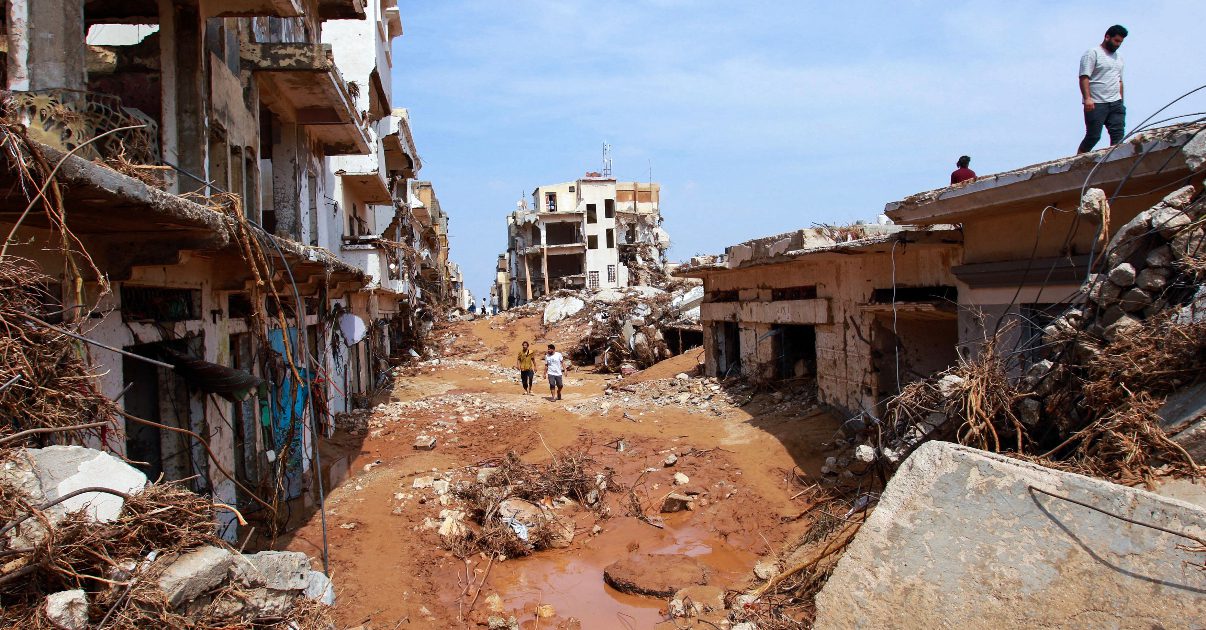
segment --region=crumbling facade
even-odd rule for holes
[[[194,488],[255,515],[259,499],[318,499],[308,492],[316,434],[333,428],[332,416],[362,404],[385,377],[392,357],[418,349],[448,291],[447,217],[414,180],[421,166],[405,110],[392,107],[390,44],[403,30],[396,3],[328,0],[97,3],[69,0],[60,3],[12,2],[5,17],[6,143],[1,227],[9,237],[0,256],[26,258],[52,278],[45,321],[74,329],[114,350],[88,345],[105,393],[133,416],[192,431],[209,445],[178,432],[120,421],[97,444],[170,479],[188,479]],[[229,512],[219,513],[220,534],[233,541],[240,530]],[[220,389],[232,373],[248,376],[238,392]],[[34,194],[45,183],[47,197]]]
[[[576,181],[538,187],[534,192],[531,206],[521,199],[515,212],[508,216],[508,248],[505,254],[505,272],[500,270],[493,294],[506,298],[499,305],[504,308],[526,303],[560,289],[583,289],[594,291],[631,286],[650,286],[665,279],[665,252],[670,247],[669,235],[661,228],[660,185],[655,183],[617,182],[614,178],[591,172]]]
[[[956,299],[962,286],[949,270],[960,262],[962,235],[953,229],[903,230],[890,226],[855,226],[842,235],[827,229],[808,229],[731,246],[722,259],[704,258],[678,269],[676,275],[703,279],[705,295],[700,309],[707,375],[718,377],[737,375],[760,381],[816,379],[818,401],[847,415],[876,411],[881,401],[911,381],[947,367],[957,361]]]

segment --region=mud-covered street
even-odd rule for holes
[[[740,587],[753,578],[752,569],[761,556],[774,556],[803,531],[809,520],[797,518],[809,505],[811,479],[817,475],[837,426],[832,419],[791,401],[792,391],[723,393],[715,382],[693,376],[700,352],[691,351],[624,379],[577,368],[568,371],[563,401],[552,402],[539,380],[532,396],[524,396],[512,363],[521,342],[567,344],[555,326],[543,333],[537,317],[513,321],[497,317],[449,326],[442,333],[454,356],[426,362],[397,379],[387,399],[379,401],[362,430],[340,431],[323,452],[328,462],[347,461],[348,477],[328,494],[327,530],[332,575],[338,576],[336,618],[347,627],[457,627],[513,617],[525,628],[648,628],[663,620],[670,599],[622,593],[604,583],[604,569],[618,560],[633,559],[636,567],[656,567],[644,557],[650,553],[704,568],[707,585]],[[567,548],[540,550],[526,557],[492,561],[481,553],[458,559],[437,530],[442,513],[459,506],[448,486],[432,480],[466,481],[510,452],[525,462],[540,463],[571,452],[588,454],[598,471],[613,470],[616,487],[634,489],[648,520],[639,520],[625,491],[607,493],[605,516],[577,505],[567,508],[574,521],[574,538]],[[317,513],[288,543],[288,549],[320,554],[322,541],[321,520]],[[672,492],[693,496],[690,510],[661,514],[663,499]],[[420,434],[437,438],[433,451],[417,450],[413,445]],[[732,395],[739,399],[702,410],[695,401],[726,400]],[[704,393],[681,395],[670,390],[695,388]],[[636,580],[659,582],[658,570]],[[676,473],[687,478],[676,485]]]

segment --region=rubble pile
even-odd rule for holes
[[[671,406],[695,413],[720,417],[736,407],[744,406],[756,400],[767,406],[763,413],[793,412],[815,404],[815,388],[805,385],[777,391],[761,392],[755,387],[742,380],[736,379],[725,381],[711,377],[696,377],[683,372],[674,378],[630,383],[620,378],[608,385],[602,398],[589,399],[569,407],[572,412],[582,415],[607,415],[614,410],[620,410],[636,419],[650,409]]]
[[[593,365],[602,371],[610,373],[629,373],[646,368],[673,355],[665,337],[670,328],[699,329],[699,305],[703,299],[703,286],[684,280],[672,280],[662,287],[638,286],[593,292],[561,290],[548,297],[507,311],[507,321],[540,315],[545,327],[556,325],[568,335],[580,340],[568,353],[579,365]]]
[[[1100,254],[1101,269],[1084,283],[1079,299],[1043,329],[1039,358],[1031,350],[1003,347],[1007,329],[987,341],[978,356],[932,378],[910,384],[889,404],[882,423],[865,416],[847,421],[840,444],[856,445],[845,463],[857,473],[882,464],[891,469],[922,442],[938,438],[1034,460],[1046,465],[1131,485],[1147,483],[1162,475],[1202,476],[1204,469],[1194,461],[1206,457],[1206,431],[1201,427],[1203,393],[1200,380],[1206,365],[1206,197],[1187,185],[1124,225]],[[1084,217],[1109,217],[1108,198],[1100,189],[1089,189],[1079,210]],[[838,474],[845,468],[840,461],[827,472]]]
[[[227,509],[176,484],[148,484],[145,475],[110,454],[76,445],[5,450],[0,475],[0,518],[4,523],[0,541],[4,562],[0,570],[0,623],[6,627],[77,629],[92,627],[135,628],[248,627],[332,628],[326,608],[334,602],[332,584],[324,574],[313,570],[305,553],[267,552],[243,556],[214,535],[214,510]]]

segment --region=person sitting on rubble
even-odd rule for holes
[[[535,358],[534,352],[529,349],[529,342],[524,341],[516,360],[516,367],[520,372],[521,382],[525,395],[531,395],[532,391],[534,378]]]
[[[950,182],[952,185],[978,177],[975,172],[969,168],[970,160],[970,156],[964,155],[959,158],[957,162],[957,169],[951,173]]]
[[[545,359],[545,374],[548,380],[550,387],[550,400],[554,401],[561,400],[562,396],[563,382],[563,366],[564,358],[562,354],[557,352],[554,344],[549,344]]]

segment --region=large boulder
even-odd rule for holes
[[[548,302],[545,308],[543,316],[543,324],[549,325],[563,320],[580,312],[585,306],[585,302],[577,297],[568,296],[554,299]]]
[[[917,449],[904,463],[885,489],[879,504],[853,540],[817,599],[816,628],[996,627],[1193,628],[1206,608],[1206,573],[1200,570],[1201,557],[1186,538],[1124,521],[1113,514],[1200,538],[1206,536],[1206,510],[1155,494],[948,443],[928,442]]]

